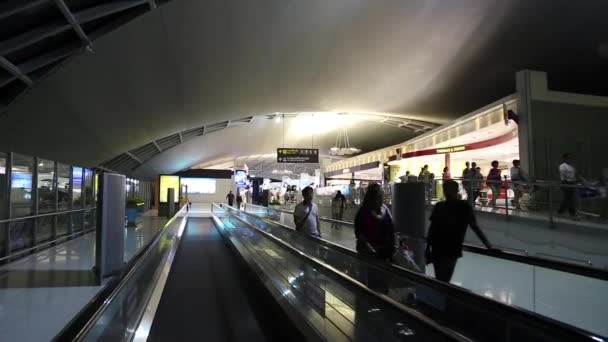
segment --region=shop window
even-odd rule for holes
[[[55,171],[55,162],[49,160],[39,159],[38,166],[38,182],[37,186],[38,190],[38,213],[47,213],[55,211],[56,186]]]
[[[57,165],[57,179],[58,201],[58,209],[61,211],[69,210],[71,189],[70,184],[70,167],[71,166],[59,163]]]

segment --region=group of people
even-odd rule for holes
[[[481,188],[484,178],[481,172],[481,168],[474,162],[470,163],[466,161],[465,168],[462,173],[462,179],[463,185],[467,193],[467,197],[471,205],[474,205],[476,201],[479,197],[481,192]],[[496,206],[496,199],[500,197],[500,190],[502,183],[502,178],[501,171],[499,168],[499,162],[495,160],[491,162],[491,167],[486,177],[486,184],[490,187],[492,194],[492,198],[489,202],[489,206]]]
[[[467,201],[459,199],[458,194],[459,185],[453,180],[446,180],[443,185],[443,189],[446,199],[436,204],[430,218],[431,222],[427,238],[426,260],[434,265],[436,279],[449,283],[454,271],[457,261],[462,255],[462,247],[467,227],[470,226],[487,248],[492,248],[490,243],[477,224],[473,209]],[[359,253],[385,261],[391,261],[396,251],[395,231],[391,211],[383,201],[383,189],[378,183],[373,183],[368,186],[361,206],[355,218],[354,226],[356,241],[356,249]],[[303,201],[296,206],[293,214],[296,231],[318,238],[322,237],[320,226],[318,206],[313,202],[313,188],[307,187],[302,190]],[[341,194],[336,195],[338,203],[342,202]]]
[[[236,196],[230,190],[226,197],[229,206],[233,207],[236,199],[237,208],[240,209],[243,202],[243,199],[239,192]]]

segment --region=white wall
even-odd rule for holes
[[[206,203],[219,202],[226,201],[226,196],[231,189],[236,195],[234,183],[232,179],[216,179],[216,194],[188,194],[189,201],[193,203]]]

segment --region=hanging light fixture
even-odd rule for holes
[[[341,156],[348,155],[352,155],[360,153],[361,149],[351,146],[349,140],[347,127],[338,132],[335,145],[329,149],[329,155],[337,155]]]

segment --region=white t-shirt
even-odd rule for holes
[[[561,181],[574,182],[576,181],[576,169],[572,166],[567,163],[563,162],[559,167],[560,179]]]
[[[320,231],[318,225],[319,212],[316,204],[312,202],[311,207],[305,206],[302,202],[297,204],[294,210],[294,222],[297,226],[306,216],[306,221],[303,222],[303,232],[307,234],[317,236],[321,236]],[[310,209],[310,215],[308,213]]]
[[[512,181],[523,181],[525,178],[522,170],[518,167],[511,167],[510,172],[510,177]]]

